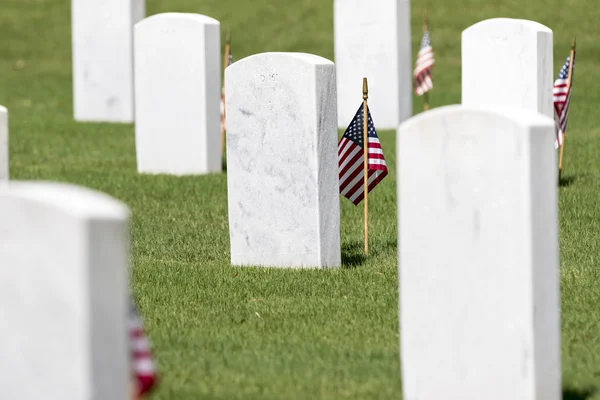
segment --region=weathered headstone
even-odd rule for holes
[[[145,0],[72,0],[72,46],[74,118],[79,121],[128,123],[134,121],[133,56],[133,25],[145,16]]]
[[[369,84],[369,105],[380,129],[396,129],[398,125],[412,115],[412,76],[411,51],[410,0],[369,0],[368,5],[362,0],[334,0],[334,9],[335,60],[337,71],[338,128],[346,128],[356,112],[356,104],[359,100],[362,78],[367,76]]]
[[[164,13],[147,18],[135,25],[136,144],[138,171],[142,173],[160,173],[178,175],[202,174],[221,171],[222,165],[220,146],[220,96],[221,92],[220,59],[220,25],[217,20],[199,14],[177,13]]]
[[[280,267],[337,267],[341,264],[339,191],[337,148],[335,65],[330,61],[312,54],[296,53],[262,53],[242,59],[228,67],[225,72],[227,123],[227,164],[229,220],[231,251],[231,264],[236,265],[256,265]]]
[[[2,324],[0,331],[0,386],[3,398],[24,400],[95,399],[129,400],[131,389],[130,352],[126,322],[128,307],[128,211],[125,206],[106,195],[71,185],[39,182],[27,183],[11,181],[0,193],[0,320]]]
[[[0,105],[0,182],[8,180],[9,176],[9,147],[8,143],[9,138],[8,136],[9,132],[8,125],[8,112],[6,108]]]
[[[540,112],[550,117],[554,116],[552,99],[553,81],[553,33],[549,28],[536,22],[520,19],[496,18],[482,21],[473,25],[462,32],[462,104],[466,106],[499,107],[520,108]]]
[[[399,262],[402,382],[405,399],[436,400],[513,399],[557,400],[561,398],[560,301],[558,260],[557,191],[553,119],[536,112],[520,110],[504,111],[479,110],[460,106],[446,106],[417,116],[400,126],[397,135]]]

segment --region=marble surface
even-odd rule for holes
[[[72,51],[74,118],[78,121],[129,123],[134,121],[133,64],[133,25],[145,16],[145,0],[72,0]]]
[[[411,57],[410,0],[369,0],[368,7],[363,0],[334,0],[334,45],[337,79],[338,127],[343,129],[347,128],[362,100],[362,79],[367,76],[369,87],[369,107],[377,129],[396,129],[400,123],[412,116],[412,71],[414,67]]]
[[[152,16],[135,25],[135,40],[136,150],[138,171],[142,173],[184,175],[196,175],[222,171],[220,128],[221,64],[220,45],[220,22],[204,15],[187,13],[165,13]]]
[[[482,21],[473,25],[462,32],[462,104],[469,106],[496,107],[512,107],[541,112],[550,117],[554,117],[553,100],[553,33],[548,27],[533,21],[518,19],[496,18]]]
[[[8,110],[4,107],[0,105],[0,182],[8,180],[9,176],[9,137],[8,114]]]
[[[0,190],[0,309],[0,332],[0,386],[3,398],[26,400],[104,399],[129,400],[130,384],[130,360],[126,321],[128,306],[128,229],[129,213],[126,206],[104,194],[68,184],[10,181],[5,190]]]
[[[470,108],[458,105],[438,108],[415,117],[398,128],[397,150],[399,254],[400,331],[404,398],[426,400],[498,400],[513,399],[558,400],[562,398],[561,379],[559,261],[555,140],[553,119],[532,111]]]
[[[331,61],[311,54],[297,53],[262,53],[239,60],[225,70],[227,122],[227,162],[229,223],[231,247],[231,264],[236,265],[255,265],[279,267],[339,267],[341,262],[339,192],[337,149],[335,66]]]

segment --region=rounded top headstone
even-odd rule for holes
[[[406,121],[398,127],[398,133],[413,131],[415,129],[429,121],[449,120],[451,122],[452,117],[457,115],[466,116],[473,118],[485,118],[498,121],[503,120],[507,122],[516,124],[523,127],[544,126],[542,127],[554,126],[554,120],[546,115],[533,111],[514,108],[485,108],[458,104],[438,107],[426,112],[421,113]]]
[[[471,32],[475,32],[481,30],[490,31],[491,34],[496,30],[510,28],[515,30],[520,29],[525,29],[536,32],[552,32],[552,30],[546,26],[538,22],[524,19],[502,18],[491,18],[478,22],[463,30],[462,35],[468,34]]]
[[[30,201],[61,210],[63,213],[77,217],[91,219],[127,220],[129,216],[129,209],[125,204],[102,192],[71,184],[39,181],[10,181],[4,190],[0,190],[0,198],[17,198]]]
[[[320,56],[312,54],[299,52],[265,52],[252,55],[241,59],[231,65],[227,69],[243,68],[243,65],[247,63],[255,63],[270,62],[276,60],[285,60],[285,59],[301,61],[311,65],[335,65],[332,61]]]
[[[139,26],[152,25],[155,23],[163,23],[166,21],[178,21],[187,20],[209,25],[220,25],[219,21],[213,18],[201,14],[193,13],[168,12],[153,15],[142,20],[135,24],[136,28]]]

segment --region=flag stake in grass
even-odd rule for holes
[[[576,47],[576,37],[574,36],[571,48],[570,55],[567,86],[566,89],[566,98],[562,113],[560,114],[565,113],[565,128],[566,128],[566,121],[568,110],[568,105],[570,98],[570,94],[572,79],[573,67],[575,55]],[[563,155],[566,137],[564,131],[567,129],[561,129],[562,140],[562,144],[560,148],[558,180],[560,181],[562,176],[563,162]],[[564,117],[560,117],[559,124],[561,119]]]
[[[364,145],[363,147],[364,183],[364,239],[365,255],[368,256],[368,166],[369,162],[368,151],[368,117],[367,112],[368,86],[367,79],[365,76],[363,79],[363,125]]]
[[[363,77],[363,100],[355,115],[338,144],[338,156],[340,193],[349,199],[356,206],[364,199],[364,243],[365,255],[368,255],[368,193],[388,174],[387,167],[379,139],[367,104],[368,94],[368,85],[367,78]]]

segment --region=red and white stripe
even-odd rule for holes
[[[414,79],[415,93],[420,96],[433,88],[431,70],[435,62],[434,55],[431,44],[429,42],[428,32],[425,32],[423,41],[424,43],[419,51],[416,62],[416,66],[413,73]]]
[[[557,139],[555,145],[557,148],[563,145],[563,137],[567,122],[571,91],[568,85],[568,79],[556,79],[553,90],[553,94],[555,113],[555,118],[557,125]]]
[[[415,93],[420,96],[427,92],[433,88],[432,76],[430,70],[427,70],[415,78]]]
[[[156,381],[156,372],[154,362],[150,350],[150,344],[144,332],[142,321],[136,313],[131,313],[129,319],[129,330],[132,360],[132,368],[138,384],[138,396],[143,395],[152,389]]]
[[[354,142],[344,137],[343,137],[338,147],[340,189],[340,193],[357,205],[361,202],[364,197],[364,150]],[[374,137],[368,137],[368,191],[370,192],[388,173],[387,166],[384,158],[382,149],[378,138]]]
[[[568,57],[560,70],[557,78],[554,82],[553,91],[553,101],[555,114],[556,134],[555,147],[557,148],[563,145],[564,137],[566,132],[569,109],[571,95],[572,81],[572,77],[574,72],[575,60],[575,53],[573,50],[573,54]]]

